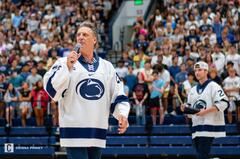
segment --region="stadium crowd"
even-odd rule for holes
[[[228,110],[228,123],[233,123],[232,112],[236,110],[236,104],[239,104],[240,98],[239,90],[240,86],[240,19],[240,1],[226,0],[167,0],[158,2],[155,12],[146,21],[141,17],[137,17],[133,28],[134,32],[131,42],[126,45],[116,68],[117,73],[124,80],[126,94],[130,97],[132,104],[132,113],[136,114],[137,124],[146,124],[145,113],[149,110],[152,117],[153,124],[164,124],[164,114],[178,115],[179,100],[175,97],[177,92],[185,102],[189,89],[197,83],[194,77],[193,67],[194,63],[200,60],[206,61],[209,65],[209,77],[222,86],[230,98],[231,104]],[[99,38],[99,50],[105,50],[109,43],[107,34],[108,30],[108,23],[113,11],[118,7],[117,1],[103,0],[91,0],[87,1],[77,0],[56,0],[52,2],[47,0],[23,1],[14,1],[0,0],[0,54],[1,58],[0,65],[0,118],[6,118],[11,125],[12,118],[18,116],[22,117],[22,125],[26,127],[26,119],[34,115],[38,126],[43,125],[43,117],[46,113],[48,104],[51,104],[53,116],[53,124],[57,126],[57,103],[51,101],[42,86],[42,77],[58,57],[66,56],[73,49],[74,37],[77,27],[82,21],[87,20],[95,23],[98,28]],[[160,119],[156,118],[159,112]]]
[[[56,0],[52,1],[46,0],[37,0],[33,1],[29,0],[24,1],[20,0],[11,1],[9,0],[0,0],[0,54],[1,58],[0,63],[0,118],[6,118],[8,123],[12,126],[12,117],[22,117],[22,126],[26,126],[26,119],[34,115],[38,126],[43,126],[43,117],[47,112],[48,104],[51,104],[54,125],[58,125],[57,113],[57,103],[50,100],[47,94],[43,89],[42,80],[44,74],[51,66],[58,57],[67,56],[72,49],[76,39],[74,38],[79,24],[86,20],[93,22],[98,29],[98,51],[106,50],[108,46],[108,23],[113,13],[118,6],[120,1],[106,0],[90,0],[86,1],[82,0]]]
[[[221,85],[228,96],[230,100],[230,106],[226,113],[228,123],[233,123],[233,117],[232,112],[236,110],[236,105],[240,105],[240,57],[239,53],[240,43],[240,22],[239,18],[240,14],[240,1],[226,0],[221,1],[217,0],[189,0],[174,0],[170,1],[160,1],[154,14],[149,17],[146,21],[141,17],[137,17],[133,27],[134,31],[132,43],[127,44],[123,53],[120,61],[118,61],[117,72],[125,81],[125,89],[131,98],[132,96],[133,110],[136,114],[137,123],[142,124],[146,124],[144,112],[150,112],[152,118],[153,124],[157,124],[156,113],[160,113],[159,124],[163,124],[164,114],[170,114],[174,115],[179,114],[178,108],[180,101],[177,97],[177,92],[180,96],[182,101],[186,102],[186,98],[191,87],[197,84],[195,77],[193,67],[196,62],[202,60],[209,64],[209,78]],[[160,96],[160,103],[157,101]]]

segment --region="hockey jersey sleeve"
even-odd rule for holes
[[[63,92],[68,88],[68,87],[70,79],[69,72],[66,62],[66,58],[61,58],[57,60],[50,69],[49,72],[48,70],[44,76],[43,82],[44,84],[44,88],[51,98],[55,101],[61,100]]]
[[[130,106],[128,98],[125,94],[124,91],[123,83],[120,79],[118,75],[112,65],[111,74],[111,79],[110,83],[111,83],[110,89],[111,103],[111,112],[116,119],[121,115],[126,116],[124,117],[128,118],[129,110],[130,110]]]
[[[216,106],[218,110],[223,112],[228,106],[229,108],[229,104],[228,99],[222,88],[217,84],[214,84],[212,88],[212,96],[214,105]]]

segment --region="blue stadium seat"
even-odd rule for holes
[[[162,124],[167,125],[173,124],[178,125],[186,124],[186,121],[184,116],[182,115],[178,115],[174,116],[172,115],[169,114],[165,115],[164,119],[164,123]],[[128,119],[130,125],[135,125],[136,123],[136,117],[134,116],[129,116]],[[113,117],[111,116],[109,119],[109,124],[112,125],[116,125],[118,124],[117,120]],[[149,121],[151,120],[151,116],[147,115],[149,116],[146,116],[146,120]],[[158,116],[157,119],[159,118]]]
[[[6,124],[6,120],[2,118],[0,118],[0,126],[5,126]]]
[[[55,136],[47,137],[43,136],[45,137],[40,137],[36,136],[38,137],[10,137],[9,140],[10,143],[25,145],[54,145],[56,142],[56,138]]]
[[[111,146],[122,145],[126,146],[133,145],[147,145],[148,143],[148,137],[146,136],[108,136],[107,139],[107,145]],[[191,136],[152,136],[149,138],[151,142],[151,145],[191,145],[192,143]],[[215,139],[213,144],[216,145],[240,145],[240,136],[227,136],[227,137]]]
[[[190,127],[189,125],[159,125],[157,126],[153,126],[152,130],[152,134],[165,135],[181,135],[186,134],[190,135],[191,132]],[[131,125],[127,130],[125,134],[130,134],[134,135],[141,134],[147,134],[147,132],[144,126]],[[226,126],[226,130],[227,134],[236,134],[238,133],[237,128],[235,124],[227,124]],[[109,129],[108,134],[110,135],[117,134],[117,132],[118,126],[112,125],[114,126],[109,126]]]
[[[193,155],[195,154],[194,150],[192,146],[173,146],[175,147],[164,146],[144,147],[140,147],[135,146],[137,147],[109,147],[103,150],[103,154],[106,155],[127,155],[131,156],[138,155],[160,155],[164,154],[169,155]],[[211,155],[240,155],[239,147],[233,146],[221,147],[217,146],[213,146],[211,150]]]
[[[19,135],[20,136],[47,136],[48,134],[48,132],[47,132],[45,127],[12,127],[10,133],[11,135],[15,136]],[[6,136],[6,133],[4,127],[0,127],[0,136]],[[53,133],[56,132],[56,128],[52,128],[52,131]]]
[[[55,136],[45,137],[46,136],[42,137],[37,136],[35,137],[1,137],[0,140],[0,145],[5,145],[3,144],[7,142],[9,143],[13,143],[19,145],[54,145],[56,142],[56,138]]]

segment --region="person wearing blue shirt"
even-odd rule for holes
[[[125,82],[126,80],[126,85],[128,86],[129,90],[129,97],[132,97],[133,89],[133,88],[137,83],[137,79],[136,75],[133,74],[133,66],[128,66],[128,73],[124,78]]]
[[[16,11],[16,13],[13,17],[12,20],[12,24],[14,28],[18,28],[20,25],[23,18],[19,13],[19,11]]]
[[[157,111],[159,111],[160,115],[160,121],[159,119],[160,124],[162,124],[164,119],[164,114],[162,106],[161,108],[160,100],[163,94],[164,90],[164,86],[165,84],[164,80],[160,79],[159,80],[158,71],[153,71],[152,75],[153,77],[153,81],[151,85],[149,86],[150,88],[151,93],[150,94],[149,106],[150,106],[151,113],[153,125],[156,125],[156,121]]]

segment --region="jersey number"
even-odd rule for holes
[[[224,94],[222,90],[218,90],[219,95],[220,97],[224,96]]]

